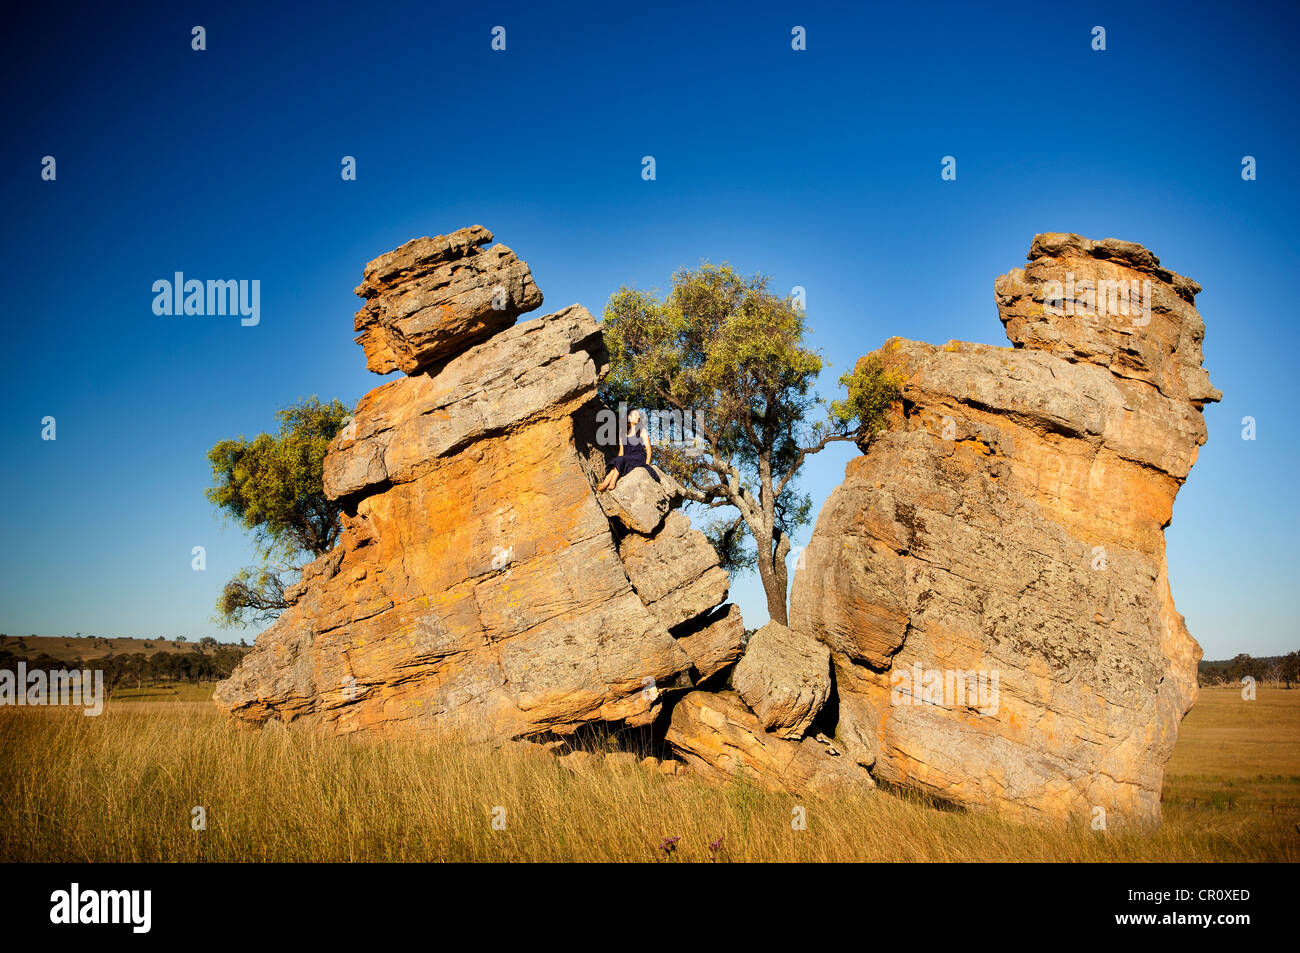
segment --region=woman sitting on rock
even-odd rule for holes
[[[608,466],[607,474],[597,488],[597,492],[612,490],[620,477],[625,476],[634,469],[643,467],[650,471],[653,478],[658,482],[658,476],[650,466],[652,455],[652,446],[647,432],[641,421],[640,411],[632,410],[627,417],[627,432],[620,437],[619,454]]]

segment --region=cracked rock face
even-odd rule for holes
[[[743,620],[739,606],[728,605],[698,619],[696,630],[684,633],[678,630],[678,644],[688,653],[701,681],[709,678],[734,663],[741,657],[745,631]]]
[[[1108,824],[1159,821],[1162,777],[1181,719],[1195,701],[1199,648],[1173,606],[1162,531],[1171,522],[1173,502],[1207,436],[1201,408],[1220,397],[1201,365],[1204,325],[1194,307],[1197,283],[1160,267],[1157,257],[1136,244],[1052,234],[1035,237],[1028,264],[995,282],[999,313],[1015,349],[953,342],[942,348],[893,338],[877,354],[908,377],[890,429],[847,466],[846,479],[825,504],[793,585],[790,626],[820,639],[831,651],[841,722],[837,735],[853,738],[853,757],[882,780],[926,792],[953,803],[1036,819],[1107,814]],[[1109,295],[1122,288],[1133,292],[1125,313]]]
[[[387,371],[391,360],[409,373],[368,393],[327,453],[324,476],[327,495],[345,502],[343,532],[336,548],[307,566],[286,597],[292,603],[215,693],[217,704],[240,719],[300,721],[338,732],[420,730],[490,741],[572,731],[591,721],[646,725],[663,709],[664,689],[691,686],[695,658],[712,672],[744,631],[737,612],[711,613],[727,596],[728,580],[711,548],[680,513],[631,528],[605,514],[592,486],[604,473],[593,463],[597,383],[608,369],[598,324],[579,304],[515,326],[482,312],[483,291],[505,282],[515,302],[535,307],[542,302],[526,266],[510,253],[478,252],[492,235],[477,227],[404,246],[366,266],[363,343],[372,369]],[[669,579],[629,578],[664,552],[681,560]],[[677,624],[688,637],[712,632],[688,650],[669,629]]]
[[[702,532],[693,529],[688,518],[678,510],[670,512],[659,531],[653,537],[630,533],[620,543],[619,550],[630,580],[643,601],[668,629],[677,628],[701,616],[726,598],[730,582],[728,573],[719,566],[717,553]],[[646,471],[637,470],[624,479],[629,481]]]

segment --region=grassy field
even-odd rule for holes
[[[216,683],[212,682],[192,683],[182,682],[163,685],[146,685],[140,688],[120,686],[114,689],[109,697],[112,702],[130,701],[191,702],[210,702]]]
[[[1184,723],[1165,785],[1165,824],[1156,831],[1109,833],[1078,827],[1028,827],[982,815],[937,811],[917,802],[871,791],[833,798],[791,798],[736,781],[718,786],[688,775],[664,776],[630,764],[575,776],[543,752],[408,741],[367,742],[278,728],[255,730],[233,726],[206,699],[120,693],[93,719],[65,709],[0,709],[0,860],[38,861],[378,861],[706,860],[753,861],[882,860],[1247,861],[1300,860],[1300,691],[1260,689],[1257,701],[1243,703],[1237,690],[1209,689]],[[796,803],[806,808],[807,830],[792,830],[791,811]],[[195,806],[206,809],[206,830],[191,829]],[[671,859],[658,846],[668,837],[680,837]],[[494,811],[506,829],[493,830]]]

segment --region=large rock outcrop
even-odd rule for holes
[[[661,711],[667,688],[683,687],[734,659],[743,627],[724,603],[729,582],[706,538],[669,507],[680,500],[671,481],[655,482],[606,506],[616,515],[635,510],[638,518],[610,518],[594,490],[603,449],[595,446],[598,382],[608,367],[597,321],[579,304],[512,327],[516,314],[542,303],[527,266],[502,246],[482,251],[492,234],[478,226],[442,237],[416,240],[368,265],[359,292],[368,299],[355,323],[372,370],[408,373],[369,392],[329,448],[324,473],[326,493],[345,504],[342,538],[334,550],[309,565],[286,595],[291,604],[216,692],[217,704],[242,719],[304,721],[335,731],[418,729],[480,739],[508,739],[552,732],[566,734],[595,720],[645,726]]]
[[[1107,824],[1158,821],[1162,775],[1182,718],[1196,698],[1196,666],[1201,654],[1171,599],[1163,537],[1176,496],[1207,436],[1201,409],[1219,398],[1202,366],[1203,324],[1193,304],[1199,285],[1160,266],[1154,254],[1132,243],[1051,233],[1035,237],[1027,264],[995,282],[998,310],[1014,349],[953,342],[941,348],[893,338],[876,355],[907,379],[890,428],[852,462],[819,517],[791,595],[791,627],[820,639],[832,652],[842,743],[878,780],[921,790],[958,805],[993,808],[1020,817],[1107,816]]]
[[[1206,434],[1201,408],[1219,398],[1202,366],[1196,283],[1167,270],[1141,245],[1052,234],[1036,237],[1027,264],[996,281],[998,309],[1014,348],[890,340],[877,356],[906,379],[889,428],[857,459],[824,507],[794,583],[789,627],[768,624],[749,640],[713,547],[679,510],[683,490],[665,474],[635,471],[599,497],[593,489],[613,448],[599,446],[597,386],[608,367],[599,325],[580,304],[516,325],[515,319],[542,302],[527,266],[480,227],[410,243],[366,266],[356,327],[371,370],[406,373],[366,394],[325,458],[325,492],[345,506],[340,544],[307,567],[285,596],[290,605],[214,696],[222,708],[248,722],[299,721],[337,732],[418,730],[496,741],[572,733],[595,721],[650,728],[704,777],[744,776],[789,792],[872,788],[875,780],[1033,819],[1107,813],[1107,824],[1157,820],[1163,768],[1196,690],[1197,647],[1171,602],[1162,531]]]

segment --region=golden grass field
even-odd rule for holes
[[[542,753],[410,740],[368,741],[276,728],[257,730],[233,726],[209,703],[207,687],[176,696],[162,690],[117,694],[98,718],[67,709],[0,709],[0,861],[701,861],[715,859],[709,845],[722,838],[718,861],[1296,861],[1300,856],[1300,691],[1260,688],[1257,700],[1244,703],[1236,689],[1206,689],[1185,722],[1165,781],[1165,823],[1157,830],[1122,833],[1095,832],[1086,826],[1030,827],[984,815],[934,810],[920,802],[872,791],[829,799],[768,793],[738,780],[720,786],[686,774],[674,778],[629,765],[576,776]],[[807,830],[792,830],[791,811],[796,803],[806,808]],[[206,808],[207,829],[191,829],[193,807]],[[680,838],[671,859],[658,846],[673,835]],[[496,807],[504,808],[505,831],[492,830]]]

